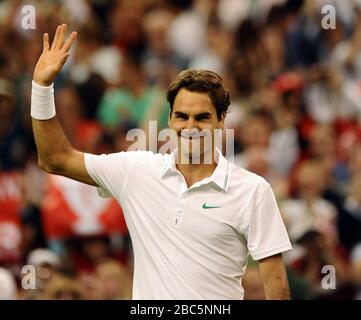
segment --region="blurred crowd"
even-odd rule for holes
[[[180,70],[191,68],[214,70],[222,76],[231,94],[231,107],[226,119],[226,127],[235,131],[235,163],[265,178],[273,187],[294,249],[285,255],[293,299],[361,299],[361,0],[120,0],[39,0],[35,1],[3,0],[0,4],[0,299],[127,299],[131,298],[132,266],[132,248],[120,207],[111,199],[100,199],[95,188],[42,172],[37,165],[37,155],[31,129],[30,102],[32,72],[42,49],[42,34],[48,31],[51,39],[58,24],[67,23],[70,31],[77,30],[78,37],[68,61],[55,82],[55,98],[58,117],[67,136],[77,149],[98,154],[127,150],[130,143],[125,134],[132,128],[146,129],[150,120],[157,121],[158,130],[167,127],[168,108],[164,94],[171,81]],[[243,283],[247,299],[263,299],[264,295],[256,263],[250,260]],[[23,6],[31,4],[36,10],[36,29],[23,29],[21,21],[24,17]],[[321,10],[326,3],[335,6],[336,28],[323,29],[321,23],[325,15]],[[336,275],[335,284],[325,289],[323,266],[333,266]]]

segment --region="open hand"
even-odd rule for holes
[[[38,84],[44,86],[48,86],[52,84],[55,78],[60,71],[62,67],[65,63],[70,54],[69,51],[73,43],[77,36],[77,32],[72,32],[66,42],[64,43],[67,26],[66,24],[63,24],[59,26],[58,25],[51,48],[49,42],[49,36],[47,32],[43,36],[43,50],[41,55],[36,65],[33,76],[33,80]]]

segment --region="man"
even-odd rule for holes
[[[170,155],[155,154],[145,151],[122,152],[97,156],[80,152],[71,147],[56,119],[52,83],[69,55],[69,50],[76,36],[74,31],[65,43],[66,24],[58,27],[51,48],[48,35],[44,34],[42,54],[35,68],[33,80],[31,114],[33,118],[33,130],[38,150],[39,165],[48,172],[68,177],[98,187],[102,192],[109,193],[117,199],[122,207],[133,244],[135,263],[133,291],[133,299],[243,299],[244,293],[240,283],[246,267],[248,252],[258,261],[267,299],[289,299],[289,291],[285,269],[281,253],[291,248],[287,233],[280,215],[274,195],[269,185],[263,178],[231,164],[216,149],[207,145],[214,140],[200,133],[223,128],[225,115],[229,105],[229,93],[223,88],[221,78],[212,72],[188,70],[181,73],[170,87],[167,97],[171,108],[169,125],[178,135],[179,147]],[[180,161],[185,157],[193,159],[187,163]],[[211,162],[204,161],[211,151]],[[203,151],[195,150],[194,145],[199,145]],[[182,143],[188,141],[188,150]]]

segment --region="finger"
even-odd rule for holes
[[[65,53],[62,57],[61,60],[65,62],[70,55],[70,53],[69,52]]]
[[[71,47],[73,43],[77,36],[77,32],[73,31],[65,43],[62,49],[65,52],[69,51],[69,50]]]
[[[63,26],[58,26],[56,30],[52,45],[51,46],[50,50],[54,50],[56,46],[56,44],[58,40],[59,34],[62,27]]]
[[[70,55],[70,53],[65,53],[61,58],[58,64],[58,66],[59,70],[60,70],[67,60]]]
[[[49,37],[48,33],[45,33],[43,36],[43,52],[49,51]]]
[[[58,40],[56,44],[55,49],[61,49],[62,45],[63,47],[64,39],[67,29],[67,25],[65,24],[63,24],[59,34]]]

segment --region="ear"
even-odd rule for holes
[[[218,128],[223,130],[224,128],[224,122],[226,114],[224,111],[221,115],[220,120],[218,122],[217,126]]]

